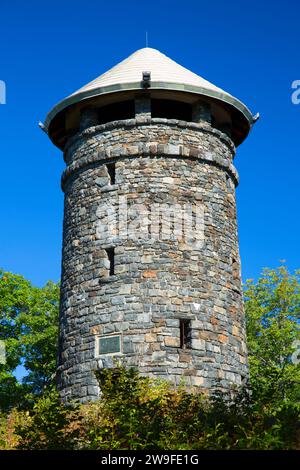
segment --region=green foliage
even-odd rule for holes
[[[245,290],[245,302],[250,372],[250,384],[246,389],[227,395],[221,393],[209,398],[199,393],[192,393],[183,386],[174,389],[169,383],[140,376],[135,369],[126,369],[118,363],[114,369],[103,369],[96,372],[101,391],[101,398],[95,403],[67,406],[61,403],[56,392],[51,389],[51,379],[55,366],[58,301],[58,285],[48,284],[42,289],[33,288],[24,278],[4,273],[0,275],[0,338],[6,340],[9,361],[0,370],[0,392],[6,390],[6,399],[0,398],[4,408],[10,408],[19,401],[24,404],[24,395],[29,393],[34,402],[33,406],[27,401],[27,412],[14,409],[0,417],[0,448],[41,449],[218,449],[300,449],[300,374],[295,341],[299,341],[300,293],[299,272],[291,275],[284,266],[274,270],[265,270],[258,282],[248,281]],[[12,373],[23,357],[30,374],[22,384],[18,384]]]
[[[28,422],[29,417],[29,413],[24,411],[22,412],[16,409],[12,409],[8,414],[0,414],[0,450],[11,450],[16,448],[21,437],[17,435],[16,430],[18,426],[26,426]]]
[[[184,387],[172,389],[168,383],[155,381],[139,376],[137,371],[119,366],[115,369],[102,370],[98,377],[102,392],[102,397],[98,402],[77,406],[63,406],[55,393],[39,399],[27,419],[16,427],[16,433],[19,437],[18,449],[129,449],[133,450],[146,449],[168,450],[209,449],[299,449],[300,425],[300,407],[287,403],[279,407],[265,406],[264,402],[255,402],[247,392],[243,391],[233,399],[228,396],[219,395],[210,400],[199,394],[187,393]]]
[[[16,433],[19,439],[17,446],[18,449],[53,450],[66,450],[74,448],[79,430],[75,423],[79,418],[75,408],[64,406],[60,400],[58,393],[54,390],[50,390],[35,403],[31,412],[27,414],[27,420],[20,423],[16,426]]]
[[[5,341],[7,357],[6,364],[0,364],[0,409],[5,410],[13,406],[27,403],[35,397],[40,395],[53,381],[56,366],[58,323],[59,285],[49,282],[42,288],[35,287],[22,276],[0,271],[0,339]],[[18,365],[22,365],[27,369],[28,373],[20,385],[14,376],[14,370]]]
[[[188,425],[188,417],[191,416],[193,396],[185,392],[183,387],[176,391],[172,389],[170,383],[163,381],[154,381],[146,377],[140,377],[136,369],[127,369],[119,366],[114,369],[106,369],[96,372],[102,394],[101,401],[107,421],[105,429],[101,429],[95,437],[94,445],[98,448],[106,449],[111,445],[116,449],[150,449],[159,447],[159,437],[162,430],[168,427],[173,411],[177,416],[184,408],[186,416],[185,421]]]
[[[293,275],[283,266],[274,270],[265,269],[262,276],[255,285],[252,281],[248,281],[245,292],[245,305],[251,386],[252,390],[259,397],[264,399],[266,403],[288,401],[299,403],[300,397],[300,365],[291,360],[296,356],[297,343],[300,339],[300,294],[299,271]]]

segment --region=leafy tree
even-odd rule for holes
[[[300,345],[300,280],[298,271],[292,276],[284,265],[276,269],[265,269],[262,276],[256,284],[252,281],[248,281],[245,292],[245,304],[251,387],[254,393],[256,393],[268,403],[275,401],[280,402],[290,400],[299,404],[300,396],[300,365],[297,359],[297,349]]]
[[[22,276],[0,271],[0,340],[5,341],[6,351],[6,364],[0,364],[0,409],[4,410],[13,406],[24,403],[25,399],[41,394],[53,381],[56,365],[58,326],[59,285],[49,282],[42,288],[35,287]],[[23,379],[19,384],[14,375],[14,371],[18,365],[23,365],[27,371],[27,375]]]

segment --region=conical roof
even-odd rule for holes
[[[151,90],[160,90],[191,93],[195,95],[201,95],[219,102],[234,115],[234,122],[241,121],[241,126],[243,130],[239,131],[238,144],[246,137],[254,121],[251,112],[242,102],[223,90],[177,63],[156,49],[150,48],[143,48],[138,50],[109,70],[64,99],[53,108],[47,116],[45,122],[45,129],[53,141],[58,145],[54,134],[58,135],[57,129],[61,126],[61,119],[67,108],[97,97],[106,96],[120,92],[135,93],[139,90],[143,90],[142,77],[142,72],[147,71],[151,72]]]
[[[138,50],[106,72],[71,95],[74,96],[83,92],[89,91],[104,87],[120,84],[132,83],[141,81],[143,71],[151,71],[151,82],[177,83],[200,87],[222,93],[226,93],[222,90],[201,77],[175,62],[164,54],[157,50],[152,48],[143,48]]]

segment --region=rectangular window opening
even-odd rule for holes
[[[185,349],[191,349],[191,320],[187,319],[180,319],[180,348]]]
[[[115,248],[113,247],[105,249],[109,263],[109,275],[111,276],[115,274]]]
[[[110,179],[110,184],[113,185],[115,184],[116,180],[116,172],[115,163],[106,164],[107,168],[108,175]]]

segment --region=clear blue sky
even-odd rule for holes
[[[211,2],[203,1],[116,1],[112,2],[64,0],[40,1],[1,0],[0,55],[0,80],[5,80],[7,87],[7,105],[0,105],[0,152],[1,158],[0,191],[1,202],[0,265],[6,270],[22,274],[37,285],[42,285],[49,279],[58,280],[60,276],[63,195],[60,189],[60,177],[63,165],[61,152],[52,145],[36,125],[56,102],[96,77],[137,49],[145,46],[145,30],[149,30],[149,46],[160,50],[178,62],[236,96],[247,104],[253,113],[260,112],[261,118],[246,141],[238,149],[236,165],[240,174],[240,184],[237,194],[240,244],[244,278],[257,277],[263,266],[276,267],[281,259],[286,259],[291,269],[300,268],[299,237],[300,229],[299,206],[300,186],[299,181],[300,107],[291,103],[291,82],[300,78],[300,30],[299,25],[300,5],[298,0],[281,2],[255,0],[251,2],[215,0]]]

